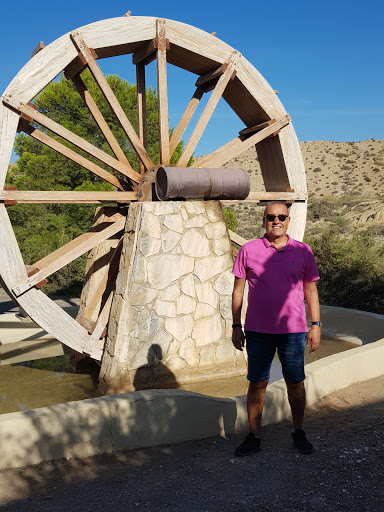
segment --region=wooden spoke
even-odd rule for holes
[[[307,200],[307,195],[302,193],[298,193],[294,191],[276,192],[268,192],[251,192],[246,199],[242,200],[242,202],[263,202],[274,201],[299,202]],[[222,203],[238,203],[238,200],[221,200]]]
[[[78,154],[56,140],[37,129],[35,129],[25,120],[21,119],[19,125],[18,130],[23,131],[30,136],[48,146],[69,159],[77,163],[94,174],[97,175],[117,188],[122,190],[123,188],[119,180],[113,175],[96,164],[90,161],[86,158]]]
[[[99,284],[91,297],[89,302],[84,309],[81,316],[78,320],[83,326],[84,321],[86,322],[91,320],[95,312],[97,307],[100,307],[103,295],[107,292],[108,293],[114,289],[117,275],[119,267],[120,257],[122,246],[123,238],[122,238],[116,248],[112,250],[111,256],[109,260],[103,268],[103,274]]]
[[[170,155],[172,156],[177,146],[197,107],[205,91],[204,87],[197,87],[197,88],[189,103],[172,136],[170,142]]]
[[[157,40],[158,44],[157,55],[157,86],[158,92],[159,124],[159,137],[160,159],[160,164],[166,164],[170,162],[169,135],[168,112],[167,81],[167,71],[166,69],[167,59],[166,55],[167,45],[165,33],[165,20],[157,20],[156,24],[157,32]]]
[[[114,94],[105,77],[100,69],[90,48],[87,47],[79,32],[77,31],[71,33],[71,38],[78,50],[84,57],[87,63],[88,67],[109,105],[127,136],[133,148],[144,165],[148,169],[152,168],[154,165],[143,145]]]
[[[79,74],[72,77],[72,81],[84,102],[88,108],[95,121],[99,127],[111,149],[118,160],[132,170],[132,168],[120,146],[105,120],[98,107]]]
[[[93,357],[97,356],[97,353],[101,350],[99,339],[105,336],[105,329],[108,323],[113,297],[113,291],[111,291],[107,300],[103,308],[95,325],[93,332],[89,337],[83,348],[83,353]]]
[[[97,245],[115,235],[124,229],[126,218],[120,214],[116,214],[114,217],[118,220],[112,223],[106,223],[107,227],[102,224],[96,226],[88,232],[83,234],[34,264],[31,269],[32,272],[38,269],[38,271],[11,289],[16,296],[18,296],[39,283],[47,277],[77,258]]]
[[[272,135],[277,131],[287,125],[290,121],[289,115],[284,115],[277,121],[244,140],[239,137],[234,139],[214,152],[200,159],[198,163],[192,165],[192,167],[219,167],[225,163],[239,155],[244,151],[260,142],[266,138]]]
[[[147,148],[147,118],[146,95],[145,68],[144,62],[139,62],[136,66],[137,99],[137,107],[138,129],[138,135],[140,140],[142,144],[145,149]],[[145,168],[142,161],[140,159],[139,165],[141,175],[145,170]]]
[[[49,118],[36,110],[30,105],[19,105],[18,108],[28,119],[32,119],[62,138],[106,164],[122,174],[132,179],[136,182],[139,182],[141,178],[139,174],[135,172],[129,164],[127,165],[114,158],[64,127]]]
[[[229,235],[231,240],[232,241],[238,245],[242,246],[243,245],[249,241],[245,239],[239,235],[234,232],[230,230],[228,230]]]
[[[99,204],[112,202],[113,203],[128,203],[133,200],[137,200],[137,192],[111,192],[97,191],[93,192],[83,191],[28,191],[12,190],[11,189],[0,191],[0,201],[4,201],[6,205],[21,203],[63,203],[86,204]]]
[[[240,56],[238,52],[234,51],[225,70],[221,75],[202,114],[201,115],[191,136],[186,145],[177,163],[177,166],[182,167],[186,167],[212,115],[224,91],[236,68],[236,64]]]

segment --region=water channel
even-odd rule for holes
[[[60,356],[55,358],[44,359],[34,362],[12,365],[0,366],[0,414],[22,411],[72,401],[76,401],[100,396],[97,386],[97,376],[89,374],[76,374],[68,373],[68,356]],[[216,397],[227,397],[244,395],[247,390],[247,381],[245,375],[226,379],[208,380],[203,382],[180,385],[181,389]],[[335,353],[355,348],[355,344],[333,338],[323,337],[319,349],[315,352],[310,354],[306,351],[306,364]],[[280,364],[276,356],[273,362],[270,382],[278,380],[282,377]]]

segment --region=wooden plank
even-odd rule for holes
[[[206,83],[217,79],[223,74],[229,64],[225,64],[227,63],[220,65],[217,69],[213,70],[206,74],[200,77],[197,80],[195,84],[197,88],[198,87],[201,86]]]
[[[86,158],[78,154],[72,150],[39,130],[35,129],[30,125],[22,120],[19,124],[19,130],[21,130],[35,139],[50,147],[67,158],[77,163],[83,167],[107,181],[121,190],[124,190],[119,180],[113,175],[96,164],[90,161]]]
[[[128,203],[133,200],[137,200],[137,193],[132,191],[127,192],[123,191],[120,192],[110,191],[38,191],[7,190],[0,191],[0,201],[13,201],[16,203],[53,203],[96,204],[111,202]]]
[[[202,158],[196,163],[192,164],[192,167],[220,167],[225,163],[239,155],[244,151],[270,136],[277,130],[287,125],[290,121],[289,115],[285,115],[271,125],[265,128],[243,141],[238,137],[234,139],[214,152]]]
[[[77,48],[84,56],[87,62],[88,67],[110,107],[128,138],[138,156],[148,170],[154,166],[154,165],[122,108],[103,74],[100,69],[92,53],[90,48],[87,47],[79,31],[75,31],[71,33],[72,41]]]
[[[158,47],[156,56],[157,58],[157,87],[158,99],[159,121],[159,141],[160,159],[159,163],[166,164],[170,162],[169,139],[168,103],[167,86],[167,71],[166,67],[167,63],[166,50],[166,45],[165,20],[156,20],[157,31]]]
[[[35,268],[40,268],[38,272],[27,279],[21,282],[12,288],[13,292],[17,297],[47,277],[105,240],[116,234],[120,231],[124,229],[126,218],[122,217],[111,225],[105,228],[100,231],[100,225],[94,227],[99,229],[88,232],[81,235],[56,251],[55,251],[42,260],[31,266]],[[44,267],[41,265],[43,261]]]
[[[135,66],[141,63],[146,66],[156,58],[157,45],[157,41],[155,38],[146,42],[137,50],[135,52],[132,57],[132,62]]]
[[[116,248],[113,249],[111,256],[104,268],[102,277],[100,282],[82,313],[82,318],[86,321],[91,320],[96,309],[101,302],[103,296],[108,288],[112,287],[114,290],[115,286],[114,286],[119,268],[120,258],[122,248],[123,238],[122,238]]]
[[[138,183],[141,178],[139,174],[133,170],[130,164],[127,165],[114,158],[74,133],[62,126],[36,110],[30,105],[20,105],[16,108],[21,112],[57,135],[71,143],[81,150],[96,158],[122,174],[132,179]]]
[[[89,337],[83,349],[84,354],[91,355],[94,350],[99,348],[98,343],[103,334],[106,327],[108,323],[114,292],[111,291],[107,300],[101,312],[94,328],[93,333]]]
[[[239,132],[239,136],[243,138],[247,135],[251,135],[269,126],[275,122],[277,121],[275,119],[271,119],[271,120],[261,123],[255,126],[244,129]]]
[[[74,76],[80,76],[80,72],[81,74],[85,69],[87,65],[85,60],[82,54],[80,52],[75,59],[64,69],[64,75],[67,80],[72,80]]]
[[[44,41],[39,41],[39,42],[32,52],[31,54],[31,58],[32,58],[44,48],[45,46],[43,42]]]
[[[171,138],[170,143],[170,155],[172,156],[177,146],[180,141],[182,136],[192,117],[205,91],[204,87],[198,87],[196,90],[184,112]]]
[[[90,112],[103,134],[106,140],[117,159],[128,167],[133,170],[120,146],[105,120],[91,95],[80,76],[79,74],[72,77],[72,81]]]
[[[214,90],[211,95],[207,104],[197,123],[195,128],[182,153],[177,163],[177,166],[182,167],[186,167],[214,111],[224,91],[226,86],[235,70],[237,61],[241,55],[235,50],[231,56],[230,60],[226,69],[219,79]]]
[[[136,65],[136,74],[137,96],[137,108],[138,130],[138,136],[144,148],[147,148],[147,118],[146,95],[145,68],[145,64],[141,62]],[[143,174],[145,170],[145,168],[142,161],[139,162],[140,169],[140,173]]]
[[[246,199],[240,201],[238,200],[219,200],[224,204],[228,203],[229,204],[236,204],[246,202],[267,202],[277,200],[277,201],[296,202],[303,202],[307,200],[307,195],[302,193],[292,192],[267,192],[261,191],[259,192],[251,192]]]
[[[230,230],[228,230],[229,235],[231,240],[232,241],[238,245],[242,246],[243,245],[249,241],[245,239],[239,235],[234,232]]]

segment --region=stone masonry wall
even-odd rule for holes
[[[216,201],[183,202],[144,202],[131,204],[127,218],[126,231],[116,290],[109,321],[106,345],[100,376],[100,390],[105,393],[170,386],[176,388],[179,383],[246,373],[244,354],[234,349],[231,342],[232,329],[231,298],[233,283],[232,267],[233,263],[231,246],[220,203]]]

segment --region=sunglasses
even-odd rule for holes
[[[279,218],[279,221],[284,222],[288,216],[289,215],[282,214],[278,215],[268,214],[264,217],[269,221],[267,222],[273,222],[277,216],[278,220]]]

